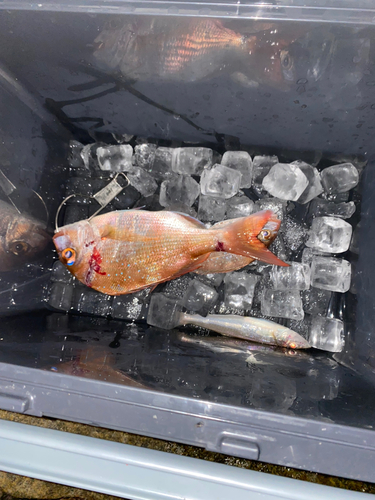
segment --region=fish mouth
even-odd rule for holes
[[[293,338],[288,341],[287,347],[293,349],[308,349],[312,347],[304,338],[298,335],[298,338]]]

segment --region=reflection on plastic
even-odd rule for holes
[[[115,357],[113,353],[101,347],[96,348],[92,346],[79,352],[77,356],[70,361],[64,362],[45,368],[54,372],[88,378],[101,381],[145,389],[147,386],[135,380],[121,371],[113,367],[115,363]]]
[[[272,23],[256,22],[248,22],[241,32],[227,27],[223,21],[212,19],[174,19],[172,23],[163,18],[143,19],[138,18],[119,25],[108,24],[96,39],[94,57],[99,67],[112,72],[120,71],[128,80],[155,80],[192,82],[202,80],[210,76],[214,76],[220,72],[232,75],[235,81],[245,87],[256,87],[261,83],[283,90],[290,88],[301,74],[300,67],[311,54],[313,61],[308,59],[309,67],[314,70],[302,75],[317,81],[329,60],[332,38],[329,32],[322,45],[321,39],[314,43],[307,35],[300,45],[293,45],[306,31],[297,25],[281,28]]]
[[[45,224],[34,218],[21,214],[13,207],[0,199],[0,272],[9,271],[23,266],[25,263],[30,262],[39,257],[50,241],[51,243],[51,236],[45,231]]]

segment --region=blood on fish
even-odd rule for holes
[[[86,277],[86,285],[91,287],[91,283],[93,274],[93,272],[95,272],[100,275],[106,275],[106,272],[101,271],[101,269],[100,265],[102,262],[102,258],[99,252],[96,247],[93,247],[93,252],[90,258],[89,263],[89,268]]]
[[[225,251],[224,248],[224,243],[220,241],[218,243],[217,241],[216,250],[216,251],[221,252],[221,251]]]

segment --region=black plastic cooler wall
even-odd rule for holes
[[[23,206],[36,205],[31,190],[38,192],[46,203],[51,227],[69,175],[67,160],[69,140],[114,142],[123,134],[159,139],[173,145],[173,141],[206,145],[218,150],[246,148],[256,154],[276,154],[288,161],[300,158],[311,162],[358,158],[368,160],[361,182],[362,196],[359,253],[355,276],[357,294],[348,295],[348,339],[344,352],[333,359],[328,353],[317,352],[313,358],[266,353],[250,362],[247,355],[211,351],[185,342],[181,334],[97,318],[52,313],[45,308],[44,296],[55,256],[50,246],[43,264],[0,275],[1,344],[0,355],[0,408],[36,415],[48,415],[198,445],[216,451],[365,480],[374,481],[375,438],[373,427],[375,396],[374,292],[375,274],[374,198],[375,28],[371,2],[334,4],[333,8],[316,2],[308,8],[297,1],[271,6],[226,4],[113,3],[104,7],[94,2],[76,5],[66,2],[31,8],[25,2],[1,3],[0,18],[0,88],[1,170],[17,188],[17,202]],[[241,34],[241,45],[272,25],[274,41],[252,59],[225,46],[225,53],[210,52],[198,68],[188,64],[169,74],[158,60],[158,46],[146,43],[151,32],[157,37],[177,29],[191,31],[196,21],[209,19],[208,27]],[[68,364],[88,347],[114,356],[114,366],[146,386],[148,390],[125,387],[122,381],[85,378]],[[124,66],[120,55],[134,42],[124,36],[124,27],[146,37],[141,57]],[[67,373],[53,373],[55,363],[67,362]],[[280,56],[277,44],[285,44],[280,60],[267,66],[274,55]]]

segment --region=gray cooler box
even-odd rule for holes
[[[91,298],[86,309],[73,306],[77,289],[51,271],[57,256],[48,244],[40,260],[22,263],[12,271],[0,273],[1,348],[0,353],[0,408],[25,414],[60,418],[203,447],[217,452],[366,481],[374,481],[375,439],[374,429],[375,289],[374,172],[373,167],[375,118],[374,29],[375,9],[372,1],[342,2],[276,2],[272,4],[141,2],[49,2],[36,5],[21,1],[1,3],[0,28],[0,183],[2,200],[16,205],[21,211],[45,220],[53,227],[55,215],[70,182],[73,190],[85,189],[72,181],[72,164],[78,143],[116,144],[142,137],[166,147],[197,145],[209,147],[221,155],[226,150],[246,150],[252,155],[277,155],[283,163],[299,159],[322,167],[351,160],[361,172],[361,185],[351,196],[359,205],[352,225],[361,222],[355,245],[348,255],[354,267],[355,283],[338,307],[346,325],[346,344],[341,354],[317,351],[288,356],[279,352],[228,352],[203,345],[195,331],[168,331],[147,326],[144,311],[132,318],[129,307],[115,315],[115,298]],[[83,201],[73,203],[74,217],[86,218],[89,212]],[[98,175],[85,194],[105,186],[110,178]],[[307,214],[301,210],[299,220],[303,222]]]

